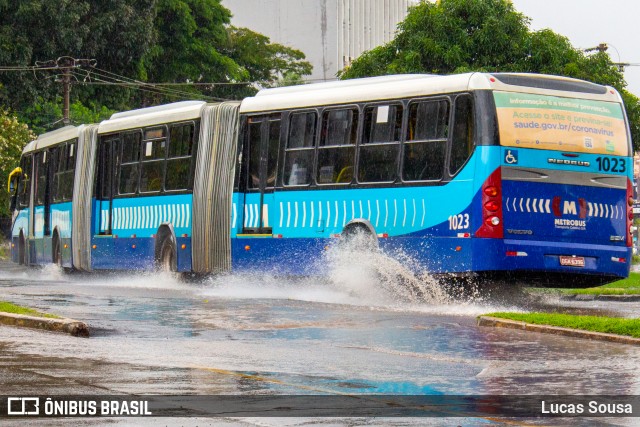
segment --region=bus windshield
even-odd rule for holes
[[[512,92],[494,91],[494,98],[496,106],[500,140],[502,146],[568,151],[586,153],[629,156],[629,147],[623,110],[620,103]]]

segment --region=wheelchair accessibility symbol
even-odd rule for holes
[[[507,152],[505,156],[505,163],[510,164],[517,164],[518,162],[518,155],[517,150],[507,150]]]

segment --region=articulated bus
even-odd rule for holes
[[[620,95],[612,88],[569,78],[530,74],[474,73],[447,76],[401,75],[261,90],[255,97],[219,104],[191,101],[119,113],[99,124],[65,128],[43,135],[25,147],[21,162],[10,178],[14,208],[12,260],[26,264],[58,263],[63,267],[86,271],[162,268],[177,272],[201,274],[250,269],[267,269],[289,274],[309,274],[318,269],[323,252],[332,244],[361,232],[384,253],[404,252],[430,273],[510,278],[524,281],[551,280],[557,284],[598,284],[628,275],[631,261],[632,171],[630,134]]]

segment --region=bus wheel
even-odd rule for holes
[[[365,251],[370,252],[378,250],[378,244],[377,237],[365,226],[361,224],[351,224],[344,229],[341,236],[341,243],[347,250],[356,251]]]
[[[18,245],[18,263],[21,265],[25,265],[27,264],[26,259],[26,245],[24,237],[24,236],[21,232]]]
[[[158,261],[158,266],[160,270],[166,272],[171,273],[175,273],[177,270],[177,264],[176,247],[171,237],[166,237],[163,241],[161,245],[160,254]]]
[[[55,237],[53,241],[52,262],[58,266],[58,267],[62,268],[62,263],[61,248],[60,241],[58,237]]]

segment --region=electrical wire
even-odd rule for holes
[[[193,93],[185,91],[181,91],[176,89],[162,88],[157,88],[154,83],[148,83],[133,79],[132,79],[95,67],[91,73],[103,78],[99,80],[108,83],[112,80],[118,83],[122,83],[133,86],[143,87],[149,89],[153,89],[163,93],[184,96],[189,97],[193,97]],[[219,98],[209,97],[214,100],[225,100]]]
[[[165,88],[159,88],[152,84],[148,84],[138,81],[119,81],[122,79],[117,79],[112,82],[113,78],[93,72],[88,76],[93,78],[93,80],[87,80],[87,76],[81,73],[73,72],[76,77],[82,77],[82,81],[76,84],[83,85],[119,86],[154,94],[170,97],[177,99],[190,99],[196,96],[200,98],[205,98],[212,101],[224,101],[227,99],[213,97],[200,94],[195,94],[191,92],[181,91]],[[126,79],[130,80],[134,79]]]

